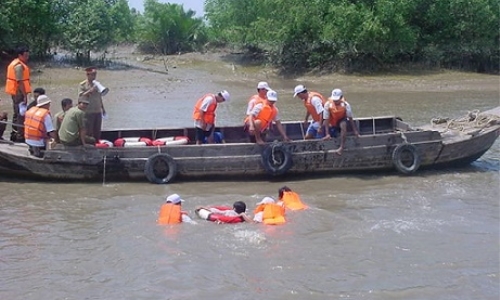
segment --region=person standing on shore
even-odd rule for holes
[[[24,128],[22,125],[24,122],[24,117],[20,115],[19,106],[22,103],[27,104],[28,96],[31,92],[30,73],[30,69],[27,64],[29,57],[29,48],[22,46],[16,49],[17,58],[16,58],[9,64],[7,68],[5,90],[7,94],[11,95],[13,108],[11,141],[24,141]]]
[[[197,101],[194,108],[193,115],[195,130],[196,130],[195,135],[196,144],[198,145],[203,144],[206,138],[209,143],[213,143],[213,134],[215,127],[215,121],[216,117],[215,112],[219,103],[229,101],[230,95],[227,90],[223,90],[216,94],[206,94],[199,99]]]
[[[102,96],[95,82],[97,75],[97,71],[96,67],[89,67],[85,68],[87,79],[83,81],[79,84],[79,99],[85,98],[89,103],[89,104],[85,112],[86,124],[86,130],[88,135],[93,137],[97,140],[99,140],[101,135],[102,120],[102,116],[106,114],[103,104]]]

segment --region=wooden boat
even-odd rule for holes
[[[120,147],[97,147],[91,146],[67,147],[60,145],[46,151],[42,159],[29,154],[27,145],[3,141],[0,145],[0,173],[8,176],[31,177],[40,179],[94,181],[101,180],[148,180],[154,183],[168,183],[185,178],[211,179],[219,176],[226,180],[238,177],[247,178],[258,176],[278,177],[293,174],[321,174],[330,175],[348,172],[387,171],[396,170],[404,174],[412,174],[422,168],[440,168],[466,165],[478,159],[491,147],[500,134],[500,106],[488,111],[471,113],[464,118],[456,120],[434,120],[432,124],[419,128],[413,128],[395,116],[355,119],[360,132],[360,137],[348,134],[345,147],[341,157],[333,152],[339,147],[339,138],[326,141],[320,140],[303,140],[302,122],[284,122],[285,130],[292,141],[285,143],[277,141],[278,137],[272,129],[266,138],[269,142],[264,145],[252,144],[240,125],[219,128],[225,139],[225,143],[194,145],[194,128],[144,129],[120,129],[103,131],[102,138],[111,142],[119,139],[139,142],[139,139],[154,141],[160,139],[167,141],[190,139],[190,142],[158,144],[149,147],[146,142]]]

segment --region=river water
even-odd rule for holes
[[[144,182],[65,183],[29,181],[0,177],[0,299],[357,299],[498,299],[500,295],[499,273],[499,241],[500,144],[498,140],[483,157],[468,167],[438,171],[420,171],[414,176],[401,176],[397,173],[285,179],[281,181],[215,181],[177,182],[166,185],[155,185]],[[247,99],[254,91],[257,81],[267,79],[280,95],[278,105],[283,120],[302,119],[306,111],[299,100],[291,98],[293,87],[300,82],[327,95],[335,87],[343,88],[356,116],[397,115],[414,125],[423,125],[434,117],[461,117],[472,109],[487,109],[499,105],[499,81],[497,76],[442,72],[425,74],[366,77],[354,76],[331,76],[285,79],[250,68],[233,67],[230,63],[195,63],[189,68],[180,63],[164,74],[136,70],[100,71],[97,78],[112,91],[104,98],[109,117],[104,122],[104,128],[191,126],[192,105],[201,94],[227,88],[234,97],[218,107],[218,123],[223,125],[241,123]],[[281,185],[287,185],[299,193],[311,209],[287,213],[288,224],[275,227],[253,224],[218,225],[194,218],[193,210],[196,205],[230,204],[236,200],[244,200],[251,211],[263,196],[276,196]],[[77,82],[84,79],[83,71],[71,69],[47,69],[35,78],[35,85],[45,86],[51,98],[74,97]],[[167,227],[155,225],[158,210],[166,195],[177,192],[186,200],[183,206],[198,223]],[[9,108],[5,95],[1,93],[3,109]],[[55,113],[60,109],[57,103],[52,108]]]

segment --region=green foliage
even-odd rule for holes
[[[146,0],[144,3],[144,15],[139,18],[138,35],[143,49],[151,52],[167,54],[190,51],[199,47],[207,42],[207,34],[203,22],[201,18],[195,18],[195,12],[191,10],[185,11],[183,6],[176,4],[164,3],[159,3],[158,0]]]

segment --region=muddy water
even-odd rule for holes
[[[395,174],[343,176],[328,178],[303,178],[283,181],[215,182],[181,182],[165,185],[108,182],[92,184],[76,183],[70,184],[46,183],[0,178],[0,270],[0,299],[344,299],[499,299],[499,224],[500,144],[498,140],[491,150],[468,168],[440,171],[425,171],[409,178]],[[219,106],[218,113],[219,125],[241,123],[247,98],[253,93],[258,80],[267,80],[280,96],[278,103],[283,120],[302,119],[305,112],[299,100],[291,98],[293,87],[300,82],[327,95],[335,86],[343,89],[357,117],[385,114],[399,116],[418,126],[437,116],[462,117],[468,110],[490,108],[499,104],[499,79],[495,76],[444,72],[424,74],[370,77],[337,76],[279,79],[273,72],[234,66],[229,63],[170,58],[168,75],[140,70],[100,71],[97,78],[112,91],[104,98],[109,117],[104,124],[105,128],[191,126],[192,105],[201,94],[226,88],[232,93],[232,100]],[[229,204],[236,200],[244,200],[250,209],[265,195],[275,196],[279,187],[285,184],[299,192],[311,209],[288,214],[288,224],[279,227],[245,224],[226,226],[198,221],[197,225],[186,224],[170,228],[155,226],[157,212],[165,194],[178,193],[187,199],[183,206],[192,216],[195,205]],[[44,86],[52,98],[75,97],[77,82],[84,79],[82,70],[52,68],[35,75],[35,85]],[[146,62],[148,68],[164,71],[163,62]],[[3,100],[0,104],[5,110],[9,108],[4,94],[0,94]],[[53,112],[60,108],[53,104]]]

